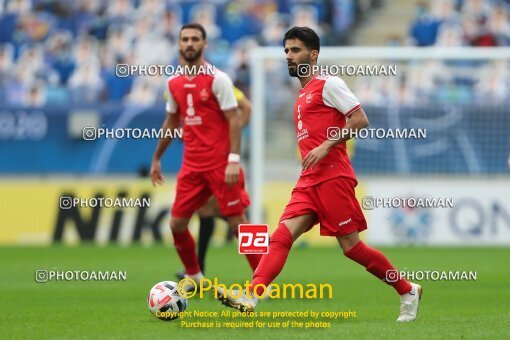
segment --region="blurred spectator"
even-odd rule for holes
[[[71,91],[73,101],[79,103],[93,103],[99,101],[101,92],[103,88],[104,83],[99,74],[99,64],[93,61],[89,61],[78,64],[75,70],[69,80],[69,87]]]
[[[168,64],[173,58],[174,49],[170,46],[170,42],[166,39],[160,30],[158,30],[153,21],[147,17],[143,17],[136,23],[135,34],[135,59],[137,64],[149,65],[152,64]]]
[[[180,28],[182,24],[182,20],[179,12],[171,9],[167,8],[163,16],[161,23],[162,32],[164,36],[168,39],[170,44],[176,44],[178,39],[178,33]]]
[[[480,69],[477,73],[477,77],[479,80],[475,86],[476,101],[482,104],[488,102],[492,104],[502,104],[506,100],[507,100],[509,88],[508,80],[510,75],[510,71],[508,61],[504,60],[499,60],[490,63]]]
[[[282,38],[284,35],[288,26],[287,20],[281,15],[277,13],[274,13],[266,17],[260,40],[261,40],[262,45],[271,46],[281,46],[282,42]]]
[[[107,53],[111,55],[114,59],[121,58],[130,52],[133,38],[132,36],[132,32],[127,25],[113,25],[108,28],[107,35],[105,46],[107,50]]]
[[[49,38],[46,45],[46,62],[50,67],[56,71],[59,77],[59,82],[65,85],[67,82],[75,67],[75,60],[72,56],[72,34],[68,31],[59,31]]]
[[[290,17],[292,21],[290,26],[305,26],[311,28],[321,37],[323,34],[323,29],[319,26],[318,13],[316,8],[312,6],[306,5],[308,6],[296,6],[291,10]]]
[[[414,21],[411,26],[411,30],[410,34],[412,39],[412,44],[419,46],[429,46],[434,44],[436,40],[437,34],[441,21],[431,15],[429,8],[427,3],[422,2],[418,4],[416,10],[416,17]]]
[[[487,21],[488,18],[491,11],[491,2],[486,0],[464,0],[464,1],[461,7],[461,14],[464,16],[471,16],[475,18],[478,23],[482,24]]]
[[[437,39],[434,46],[441,47],[449,47],[462,46],[463,42],[462,28],[455,24],[442,25],[439,31]]]
[[[69,103],[70,97],[69,99],[69,94],[66,88],[60,84],[59,80],[59,76],[57,74],[53,74],[48,77],[47,83],[44,87],[45,99],[45,103],[51,105],[60,105],[64,104]]]
[[[216,24],[217,20],[217,11],[216,7],[212,4],[208,3],[203,3],[192,6],[190,18],[191,18],[190,22],[196,22],[201,24],[204,28],[207,33],[208,40],[213,41],[221,37],[221,31],[218,25]]]
[[[12,46],[8,44],[3,44],[5,45],[0,45],[0,100],[5,101],[6,99],[6,87],[11,80],[12,69],[14,64],[13,61],[13,50]]]
[[[250,74],[249,70],[250,64],[251,51],[259,45],[255,39],[246,38],[237,42],[233,47],[233,54],[227,71],[232,77],[237,87],[246,94],[249,95]]]
[[[73,52],[73,58],[78,68],[81,64],[85,64],[91,62],[95,63],[99,63],[98,44],[95,38],[91,36],[82,36],[77,39],[77,43]]]
[[[129,22],[135,12],[133,4],[130,0],[111,0],[107,8],[107,15],[112,22],[120,23],[118,22]]]
[[[32,9],[32,1],[30,0],[12,0],[7,2],[7,10],[6,12],[15,14],[20,15],[29,13]]]
[[[230,43],[233,43],[244,37],[253,36],[259,34],[262,29],[261,24],[257,19],[250,14],[246,5],[243,5],[242,1],[236,0],[238,1],[231,1],[226,4],[221,23],[222,38],[226,40]]]
[[[495,39],[496,45],[503,46],[510,46],[510,29],[509,14],[507,8],[500,6],[494,7],[489,16],[487,23],[487,27],[488,31]]]
[[[25,94],[25,99],[24,97],[23,102],[24,106],[31,107],[40,107],[45,105],[46,101],[45,86],[43,82],[39,81],[38,81],[31,86]]]
[[[16,65],[12,76],[8,78],[5,85],[6,101],[8,105],[18,106],[22,106],[26,97],[25,95],[31,85],[35,82],[35,78],[30,69],[21,65]]]
[[[477,20],[475,16],[469,15],[462,18],[462,27],[464,36],[463,38],[466,43],[471,46],[479,46],[479,41],[481,30]]]
[[[142,78],[138,78],[134,85],[132,90],[129,95],[127,99],[127,103],[133,105],[131,104],[136,104],[146,106],[150,106],[156,102],[156,93],[150,85],[151,84]]]
[[[160,19],[165,9],[165,3],[164,1],[156,0],[141,0],[138,9],[138,13],[139,17],[144,17],[156,19]]]

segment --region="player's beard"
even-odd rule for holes
[[[289,65],[288,63],[288,68],[289,76],[293,77],[297,77],[297,64],[295,63],[290,63]]]
[[[300,77],[298,74],[298,65],[300,65],[305,64],[310,65],[310,59],[308,59],[295,63],[293,62],[289,64],[288,62],[288,68],[289,76],[294,77]]]
[[[188,50],[182,51],[181,49],[180,53],[183,58],[186,62],[188,62],[192,63],[196,61],[201,57],[203,49],[199,49],[193,53],[188,53],[193,51],[192,50]]]

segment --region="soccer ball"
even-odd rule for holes
[[[166,321],[175,319],[179,317],[179,313],[185,311],[187,306],[187,298],[180,296],[177,288],[178,284],[172,281],[162,281],[153,286],[147,297],[147,301],[149,308],[154,315],[158,318]]]

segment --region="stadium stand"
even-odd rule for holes
[[[247,90],[246,65],[243,61],[246,48],[255,45],[280,45],[283,31],[291,25],[308,25],[318,30],[326,44],[337,44],[345,42],[349,32],[355,25],[376,2],[368,6],[352,0],[318,1],[267,0],[263,1],[231,1],[219,0],[207,2],[199,1],[117,0],[110,1],[92,0],[68,1],[54,0],[0,0],[0,98],[6,105],[37,107],[45,105],[59,105],[72,103],[121,102],[149,105],[160,100],[161,86],[164,76],[160,77],[119,79],[113,72],[115,64],[168,64],[176,62],[177,53],[175,44],[180,24],[192,21],[200,22],[207,29],[210,45],[208,57],[211,62],[238,75],[240,88]]]

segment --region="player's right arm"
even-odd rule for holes
[[[177,112],[177,106],[167,86],[167,90],[165,91],[166,107],[166,117],[161,127],[162,131],[172,131],[172,133],[167,134],[163,132],[163,137],[159,140],[154,153],[150,172],[151,180],[154,186],[157,184],[163,184],[164,180],[162,173],[160,160],[166,150],[172,141],[172,137],[173,133],[179,126],[179,116]],[[165,135],[170,135],[166,138]]]
[[[238,110],[238,104],[236,100],[231,79],[224,73],[218,73],[215,78],[212,85],[212,90],[227,121],[229,126],[230,152],[228,156],[228,163],[225,170],[225,182],[230,186],[238,182],[241,168],[239,163],[240,155],[241,118],[241,116]]]

